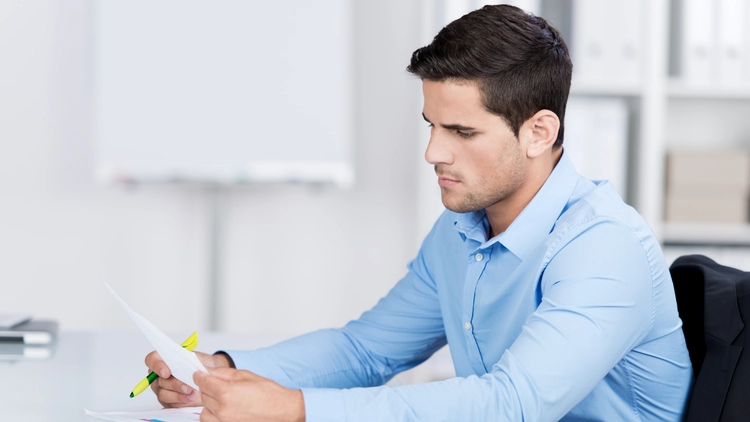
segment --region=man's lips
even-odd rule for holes
[[[460,181],[453,179],[451,179],[446,177],[442,177],[438,176],[438,182],[439,186],[444,187],[449,187],[454,186],[460,183]]]

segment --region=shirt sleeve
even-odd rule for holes
[[[222,351],[231,357],[238,369],[246,369],[291,388],[316,387],[340,388],[361,387],[382,385],[396,374],[417,365],[425,360],[437,350],[446,344],[443,322],[435,285],[427,270],[421,253],[409,265],[407,275],[372,309],[366,312],[357,320],[349,322],[344,328],[322,330],[297,337],[267,348],[250,351]]]
[[[416,385],[339,390],[303,388],[308,422],[331,421],[377,421],[388,420],[411,421],[501,420],[506,421],[557,421],[588,395],[626,353],[645,337],[651,324],[652,283],[653,277],[646,253],[639,240],[625,225],[605,221],[593,225],[567,242],[551,260],[542,277],[542,303],[527,320],[520,335],[487,374]]]

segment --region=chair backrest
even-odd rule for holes
[[[744,330],[746,320],[750,323],[750,274],[737,269],[723,266],[702,255],[689,255],[678,258],[670,267],[679,313],[683,323],[683,330],[694,370],[695,380],[686,418],[687,422],[740,421],[750,421],[750,353],[743,353],[744,348],[750,348],[750,330]]]
[[[705,280],[702,274],[696,274],[694,270],[688,266],[682,266],[678,265],[671,266],[670,271],[673,281],[679,315],[683,323],[683,330],[695,377],[698,378],[706,353],[706,346],[704,330],[704,300]]]

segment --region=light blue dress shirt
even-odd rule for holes
[[[446,211],[431,230],[404,278],[372,309],[342,328],[317,331],[268,348],[252,351],[228,351],[238,368],[251,370],[289,387],[302,389],[308,422],[327,421],[673,421],[682,420],[693,377],[668,269],[655,236],[642,218],[622,200],[609,182],[593,182],[577,174],[565,152],[542,188],[506,231],[488,240],[489,225],[484,211],[462,214]],[[382,387],[392,376],[422,362],[448,342],[458,377],[442,381],[395,387]]]

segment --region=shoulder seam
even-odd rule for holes
[[[543,261],[548,262],[553,258],[550,255],[554,252],[558,251],[558,245],[567,234],[574,228],[590,222],[594,220],[610,221],[625,228],[635,239],[640,246],[648,266],[651,279],[651,285],[650,308],[651,312],[647,334],[653,330],[655,318],[654,295],[655,295],[654,278],[654,266],[649,256],[648,252],[644,246],[642,240],[637,236],[632,227],[620,219],[612,216],[604,216],[595,214],[585,219],[572,224],[568,220],[561,229],[561,231],[550,245]]]

